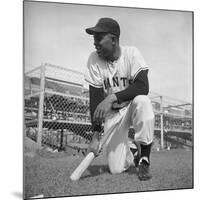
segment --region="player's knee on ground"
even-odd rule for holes
[[[114,166],[109,166],[110,172],[112,174],[118,174],[123,172],[125,170],[120,167]]]
[[[122,156],[122,160],[121,160],[118,158],[119,154],[113,154],[113,152],[110,152],[109,156],[108,154],[108,164],[110,172],[110,173],[115,174],[122,173],[124,169],[124,161],[123,163],[124,156]]]

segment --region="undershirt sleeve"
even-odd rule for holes
[[[93,87],[91,84],[89,87],[90,106],[90,112],[92,127],[92,131],[101,131],[101,126],[100,124],[96,124],[93,120],[93,116],[96,108],[101,101],[103,101],[104,97],[104,92],[103,88],[99,88]]]
[[[134,79],[132,83],[130,83],[130,84],[126,89],[119,92],[115,93],[116,97],[117,97],[118,103],[122,103],[122,102],[131,100],[135,98],[136,96],[141,95],[147,95],[149,92],[149,87],[148,74],[148,70],[141,70]]]

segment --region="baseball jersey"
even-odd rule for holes
[[[94,87],[99,88],[103,88],[106,95],[112,94],[121,91],[125,89],[130,85],[128,84],[133,83],[133,82],[138,73],[142,70],[146,70],[149,68],[148,67],[143,57],[139,51],[136,47],[134,47],[124,46],[119,48],[121,48],[121,54],[119,58],[113,62],[104,60],[98,56],[98,55],[95,51],[91,53],[91,54],[88,59],[85,75],[85,79],[88,83]]]

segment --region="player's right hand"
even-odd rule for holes
[[[126,102],[119,103],[116,101],[114,102],[113,102],[112,106],[112,110],[119,110],[127,106],[130,102],[128,101],[124,101]]]
[[[93,121],[97,123],[101,123],[104,122],[105,118],[107,114],[108,113],[112,110],[112,106],[113,102],[117,100],[117,98],[115,94],[112,94],[108,96],[100,103],[99,103],[95,110],[93,117]]]

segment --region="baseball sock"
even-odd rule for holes
[[[148,145],[145,145],[141,144],[141,157],[140,162],[144,160],[149,164],[150,164],[150,159],[151,147],[152,143]]]

